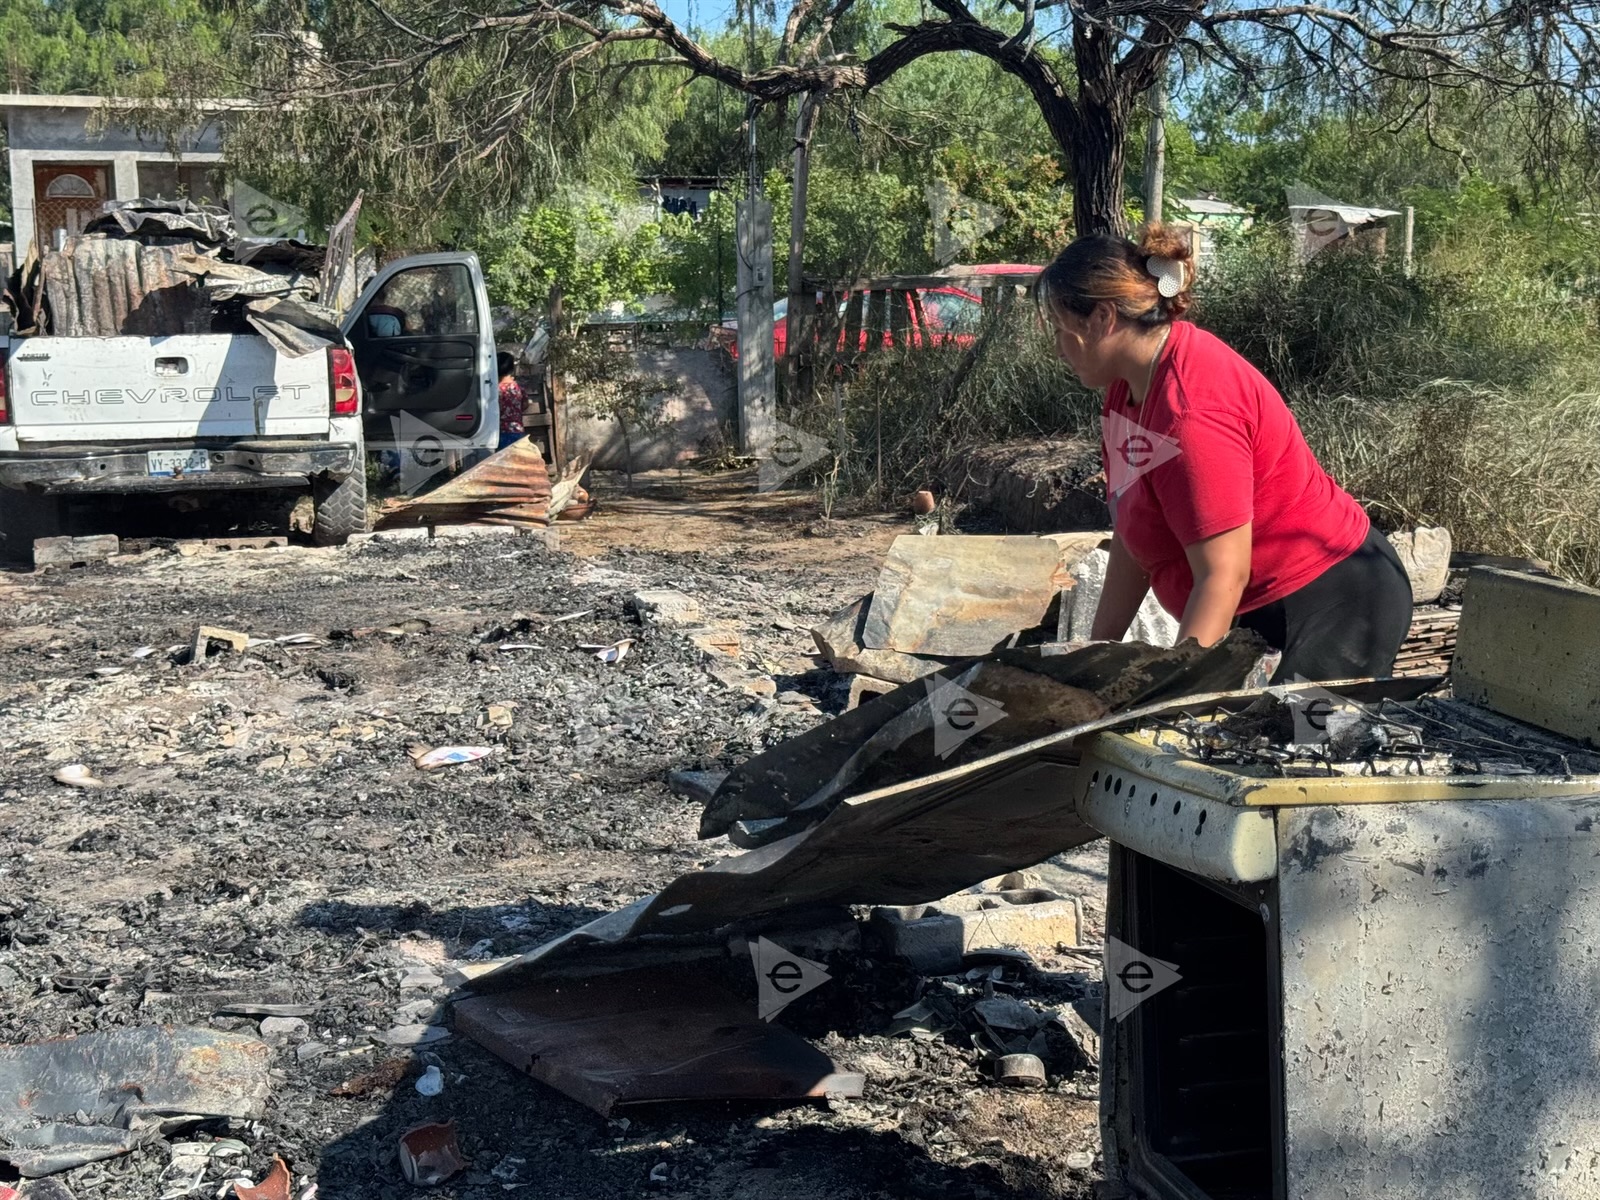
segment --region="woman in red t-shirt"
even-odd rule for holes
[[[1362,508],[1320,467],[1281,396],[1253,366],[1214,336],[1180,319],[1189,306],[1194,274],[1188,238],[1156,223],[1143,229],[1138,243],[1102,234],[1078,238],[1040,275],[1038,297],[1054,328],[1058,352],[1087,386],[1103,389],[1102,452],[1114,533],[1107,576],[1091,637],[1122,639],[1148,589],[1180,621],[1179,637],[1213,645],[1236,623],[1255,629],[1284,654],[1274,680],[1334,680],[1388,674],[1410,623],[1412,596],[1406,572],[1386,538],[1372,528]]]

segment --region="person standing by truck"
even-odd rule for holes
[[[523,423],[526,405],[526,395],[515,377],[515,357],[509,353],[501,351],[497,357],[497,369],[499,378],[500,432],[498,448],[504,449],[527,434]]]
[[[1135,241],[1102,234],[1077,238],[1039,275],[1038,299],[1054,330],[1057,352],[1086,386],[1103,390],[1102,452],[1114,533],[1108,571],[1090,637],[1097,640],[1123,638],[1148,589],[1180,621],[1178,637],[1211,646],[1238,624],[1258,631],[1282,656],[1273,682],[1389,675],[1411,620],[1412,594],[1404,566],[1356,501],[1321,468],[1282,397],[1252,365],[1218,338],[1181,319],[1191,305],[1194,271],[1189,240],[1182,232],[1154,222]]]

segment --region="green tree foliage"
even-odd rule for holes
[[[204,4],[191,0],[0,0],[0,52],[3,56],[5,91],[56,94],[118,94],[133,86],[159,86],[165,82],[155,49],[165,41],[181,39],[198,52],[215,52],[220,44],[217,20]]]
[[[574,321],[618,301],[634,305],[640,297],[668,291],[668,241],[688,226],[689,218],[667,214],[652,218],[638,200],[594,194],[569,194],[528,209],[484,235],[476,246],[484,262],[492,302],[521,315],[542,311],[553,288],[560,287],[565,311]]]

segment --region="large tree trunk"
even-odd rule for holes
[[[1127,123],[1133,95],[1117,64],[1117,39],[1101,23],[1076,18],[1073,29],[1073,57],[1077,78],[1076,119],[1069,142],[1058,138],[1073,167],[1074,221],[1076,235],[1105,234],[1126,235],[1123,193]]]
[[[1106,233],[1125,236],[1128,231],[1123,192],[1127,128],[1126,115],[1121,104],[1106,105],[1087,95],[1080,97],[1076,135],[1071,144],[1061,148],[1069,155],[1073,174],[1075,235]]]

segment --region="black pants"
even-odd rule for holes
[[[1389,540],[1373,528],[1357,550],[1290,595],[1240,616],[1237,624],[1260,633],[1283,656],[1271,682],[1322,681],[1388,676],[1411,623],[1413,600],[1409,579]]]

